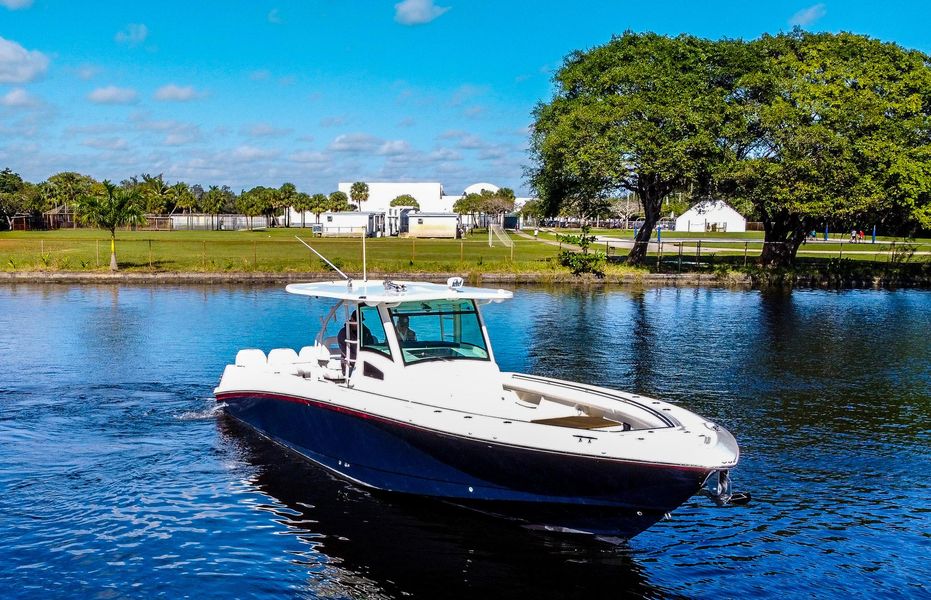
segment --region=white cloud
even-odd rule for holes
[[[106,150],[119,150],[128,148],[128,143],[125,139],[117,137],[111,137],[109,138],[93,138],[87,139],[81,142],[82,145],[92,148]]]
[[[378,155],[395,156],[411,153],[411,149],[408,143],[403,140],[389,140],[382,144],[377,151]]]
[[[274,158],[278,155],[278,151],[270,149],[265,149],[247,145],[242,145],[234,149],[231,155],[231,159],[238,161],[248,161]]]
[[[270,71],[262,69],[264,70],[258,70],[254,71],[249,74],[249,78],[254,81],[263,81],[269,79],[271,75]]]
[[[343,116],[331,116],[322,118],[319,122],[320,127],[333,127],[340,126],[345,124],[347,119]]]
[[[146,25],[142,24],[130,24],[123,30],[118,32],[114,38],[116,42],[125,44],[131,47],[137,46],[143,42],[148,36],[148,29]]]
[[[301,151],[291,154],[288,158],[292,161],[302,163],[325,163],[329,162],[329,158],[324,154],[320,152],[310,151]]]
[[[819,3],[796,12],[789,20],[789,25],[796,26],[805,27],[812,24],[827,14],[826,5],[822,3]]]
[[[414,126],[416,122],[414,118],[408,116],[399,121],[397,125],[399,127],[406,128]]]
[[[415,25],[429,23],[448,11],[452,7],[441,7],[434,5],[433,0],[403,0],[402,2],[395,4],[395,21],[405,25]]]
[[[183,102],[195,99],[202,95],[191,86],[180,86],[173,84],[168,84],[158,89],[155,94],[156,99],[162,101],[166,101]]]
[[[139,99],[136,91],[130,88],[121,88],[114,86],[108,86],[101,88],[97,88],[88,95],[88,99],[95,103],[102,104],[130,104],[134,103]]]
[[[0,6],[3,6],[11,10],[15,10],[31,6],[33,0],[0,0]]]
[[[23,88],[15,88],[0,98],[0,105],[11,107],[22,107],[33,106],[37,104],[37,100],[32,96],[27,93]]]
[[[466,108],[463,112],[464,115],[469,118],[475,118],[481,115],[485,110],[483,106],[477,105]]]
[[[276,24],[280,24],[283,22],[279,13],[279,8],[273,8],[268,14],[267,19],[269,23]]]
[[[338,152],[361,153],[367,153],[375,151],[382,143],[382,139],[363,133],[355,133],[351,134],[344,134],[337,137],[331,142],[329,149]]]
[[[76,72],[79,78],[85,81],[89,80],[93,78],[101,72],[100,68],[96,66],[88,64],[84,64],[77,68]]]
[[[241,134],[251,137],[282,137],[292,132],[293,130],[289,128],[278,128],[268,123],[260,122],[241,129]]]
[[[38,51],[29,51],[16,42],[0,37],[0,83],[23,83],[32,81],[46,72],[49,62],[49,57]]]

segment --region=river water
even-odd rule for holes
[[[664,521],[625,544],[541,533],[440,504],[367,493],[295,458],[238,426],[216,410],[210,394],[223,368],[241,347],[299,347],[309,341],[323,305],[273,288],[199,287],[0,286],[0,597],[129,597],[486,598],[709,597],[929,597],[931,582],[931,293],[923,291],[736,291],[719,289],[517,288],[514,300],[484,310],[501,368],[600,384],[672,400],[729,428],[742,446],[742,462],[734,472],[735,488],[753,493],[749,507],[720,508],[697,496]]]

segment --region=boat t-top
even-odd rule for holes
[[[338,475],[368,488],[439,499],[520,521],[530,527],[624,537],[636,535],[685,502],[710,480],[720,501],[730,496],[728,472],[738,463],[739,451],[734,438],[724,428],[683,408],[645,396],[536,375],[500,371],[479,307],[512,298],[512,291],[465,286],[459,277],[444,284],[406,281],[330,281],[287,285],[288,293],[335,301],[323,318],[314,342],[299,349],[240,349],[233,364],[227,366],[214,393],[228,414],[265,436]]]

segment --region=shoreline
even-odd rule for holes
[[[508,284],[550,284],[595,285],[611,284],[639,286],[702,287],[725,287],[752,288],[769,286],[874,289],[901,287],[931,289],[931,278],[924,276],[899,278],[880,276],[847,278],[829,275],[799,274],[777,277],[767,281],[749,274],[730,271],[726,273],[641,273],[609,274],[603,277],[577,276],[567,273],[447,273],[425,272],[393,273],[369,273],[370,279],[424,280],[444,283],[449,277],[463,277],[469,285]],[[0,285],[21,284],[170,284],[177,285],[272,284],[334,280],[334,272],[184,272],[178,271],[144,272],[13,271],[0,273]]]

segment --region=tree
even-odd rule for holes
[[[285,226],[290,227],[290,209],[294,204],[298,196],[298,193],[295,184],[287,182],[281,185],[278,190],[277,199],[277,204],[276,208],[284,209],[285,213]]]
[[[337,212],[346,211],[350,209],[349,200],[348,196],[344,192],[336,191],[329,194],[329,202],[328,211]]]
[[[170,187],[170,195],[171,201],[174,205],[175,209],[180,209],[188,214],[188,226],[191,227],[191,218],[190,213],[197,205],[197,199],[192,190],[185,182],[178,182]]]
[[[91,177],[75,172],[66,171],[50,176],[42,187],[41,193],[45,200],[45,209],[67,206],[73,209],[81,196],[91,193],[92,187],[99,183]],[[77,227],[77,220],[73,220],[73,225]]]
[[[353,183],[350,189],[350,196],[353,202],[361,209],[362,203],[368,200],[369,196],[369,186],[364,182],[358,181]]]
[[[398,196],[391,201],[390,204],[391,207],[402,206],[409,206],[414,208],[419,211],[420,207],[418,202],[412,195],[408,194],[404,194]]]
[[[854,34],[807,33],[797,30],[787,34],[763,37],[751,43],[751,63],[740,80],[740,92],[732,102],[741,112],[741,126],[727,136],[734,158],[725,180],[734,199],[749,201],[764,222],[765,242],[760,263],[774,268],[791,264],[807,232],[831,222],[851,227],[868,222],[888,223],[887,228],[931,225],[931,56]]]
[[[295,210],[301,213],[301,227],[305,228],[305,213],[313,208],[313,202],[310,195],[303,192],[296,193],[296,195],[292,205]]]
[[[20,175],[14,172],[10,168],[5,168],[0,174],[0,213],[7,221],[8,226],[11,230],[13,226],[12,217],[18,213],[23,212],[24,202],[25,199],[24,192],[26,185]]]
[[[119,188],[106,179],[102,183],[102,194],[89,194],[78,199],[77,204],[79,219],[84,223],[109,231],[111,239],[111,253],[110,270],[115,272],[118,268],[115,249],[116,229],[127,224],[138,224],[146,222],[140,205],[142,199],[136,190]]]
[[[143,199],[144,199],[146,212],[152,214],[161,214],[166,213],[172,197],[172,193],[171,189],[164,180],[162,174],[155,176],[147,174],[141,174],[142,181],[138,186]]]
[[[645,210],[645,220],[627,260],[632,264],[643,263],[651,234],[659,218],[662,199],[675,188],[692,181],[705,190],[711,185],[711,172],[725,150],[717,141],[723,130],[726,100],[735,82],[729,75],[732,61],[739,59],[740,42],[712,42],[686,35],[671,38],[651,33],[640,34],[629,32],[587,52],[577,51],[569,55],[555,77],[556,91],[552,101],[536,106],[531,145],[534,164],[528,175],[549,217],[571,204],[583,218],[589,217],[602,201],[624,190],[636,192]]]
[[[216,228],[218,221],[216,217],[225,211],[229,211],[235,203],[235,196],[228,186],[220,187],[213,184],[204,194],[201,200],[202,209],[213,216],[213,228]]]
[[[273,195],[268,192],[277,192],[263,186],[257,186],[247,191],[243,191],[240,195],[235,204],[237,211],[248,217],[250,230],[254,228],[254,217],[268,213],[271,209],[273,200]]]
[[[315,214],[317,224],[320,222],[320,215],[328,210],[330,205],[330,199],[324,194],[318,193],[311,196],[311,206],[309,210]]]

